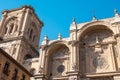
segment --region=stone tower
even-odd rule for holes
[[[38,51],[39,41],[41,31],[43,24],[38,18],[34,12],[34,9],[32,7],[28,6],[24,6],[22,7],[17,9],[11,10],[7,10],[2,13],[3,15],[2,14],[2,19],[0,23],[0,47],[6,51],[10,55],[19,62],[22,63],[24,62],[24,60],[35,57],[38,57],[39,53]]]

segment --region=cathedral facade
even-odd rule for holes
[[[35,74],[33,78],[30,79],[35,80],[120,80],[120,16],[116,9],[114,12],[114,17],[103,19],[97,20],[95,16],[91,21],[83,23],[76,23],[75,19],[74,18],[70,26],[70,36],[66,38],[61,38],[63,37],[59,34],[58,33],[58,38],[55,40],[49,40],[48,36],[45,36],[43,40],[41,45],[39,47],[39,35],[40,35],[43,24],[41,20],[37,18],[36,14],[34,12],[33,8],[32,8],[28,6],[24,6],[24,7],[17,9],[9,11],[4,11],[3,14],[2,19],[0,23],[0,38],[1,36],[0,47],[3,49],[7,52],[16,60],[25,67],[32,73]],[[39,54],[40,51],[40,56]]]

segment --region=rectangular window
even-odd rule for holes
[[[25,80],[25,76],[26,77],[23,73],[22,78],[21,80]]]
[[[12,80],[18,80],[17,73],[18,75],[18,69],[15,68],[14,71],[13,75]]]
[[[7,75],[8,75],[9,71],[10,63],[8,62],[6,62],[4,66],[3,73]]]

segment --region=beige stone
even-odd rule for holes
[[[119,13],[115,10],[115,14],[114,17],[103,19],[98,19],[94,16],[92,21],[81,23],[76,23],[75,19],[74,18],[70,26],[70,36],[67,38],[63,38],[59,33],[58,38],[59,39],[53,40],[49,40],[48,36],[45,36],[42,43],[39,47],[38,43],[39,41],[39,35],[43,24],[42,23],[37,17],[34,12],[34,10],[29,7],[24,7],[19,9],[8,12],[4,12],[3,17],[1,21],[1,25],[0,29],[2,32],[1,31],[1,36],[5,41],[1,41],[0,47],[4,49],[5,51],[10,52],[10,56],[11,54],[19,63],[23,62],[24,66],[29,70],[33,72],[34,72],[34,77],[30,79],[33,80],[119,80],[120,75],[119,70],[120,72],[120,49],[119,51],[120,45],[120,17]],[[8,22],[11,23],[15,22],[16,24],[19,23],[17,31],[16,32],[16,28],[13,28],[13,32],[9,27],[7,33],[3,27],[6,25],[9,26],[11,25],[6,23]],[[33,43],[30,38],[32,36],[29,34],[37,35],[37,37]],[[28,58],[25,61],[24,57],[29,53],[32,57],[31,58],[31,60],[28,54]],[[38,48],[41,48],[40,49],[40,56],[36,55],[35,53],[37,52]],[[14,16],[13,15],[16,17],[10,22],[9,21],[9,19]],[[16,52],[14,56],[13,54],[15,47],[17,52]],[[35,31],[30,32],[29,28],[35,30]],[[34,37],[31,38],[34,39]]]

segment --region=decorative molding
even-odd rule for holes
[[[79,44],[79,41],[75,40],[71,41],[69,41],[68,44],[69,45],[75,46]]]

